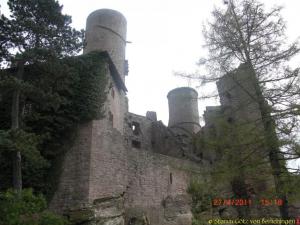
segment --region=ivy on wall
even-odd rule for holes
[[[92,53],[80,56],[67,58],[60,60],[51,61],[40,64],[28,65],[25,70],[25,75],[24,82],[17,85],[13,77],[15,70],[11,69],[0,71],[0,165],[0,170],[5,172],[0,173],[0,189],[3,190],[11,187],[11,182],[12,178],[11,173],[11,153],[17,149],[17,147],[21,150],[23,157],[23,187],[33,187],[36,191],[41,192],[50,196],[55,185],[53,179],[49,179],[49,174],[53,174],[56,169],[57,165],[56,161],[63,156],[74,136],[77,124],[95,119],[100,119],[104,117],[103,109],[103,105],[106,99],[105,89],[107,81],[106,75],[107,71],[106,61],[107,61],[105,54],[98,52],[92,52]],[[21,106],[22,111],[21,113],[22,129],[15,134],[10,131],[10,115],[12,91],[17,86],[21,88],[22,93]]]

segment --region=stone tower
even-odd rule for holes
[[[84,54],[94,51],[99,51],[103,52],[105,62],[98,67],[103,67],[104,75],[107,79],[105,90],[107,94],[103,108],[104,118],[97,120],[87,121],[77,126],[76,133],[76,137],[71,147],[65,155],[60,179],[57,190],[50,204],[50,208],[60,211],[74,209],[74,208],[81,209],[87,205],[93,204],[94,199],[101,199],[108,196],[118,196],[125,191],[127,177],[125,172],[126,164],[126,154],[123,135],[124,131],[124,118],[127,112],[126,87],[124,82],[125,70],[126,21],[123,15],[116,11],[108,9],[100,9],[91,13],[87,20],[86,31],[86,40],[87,44],[84,50]]]
[[[127,23],[125,17],[120,12],[109,9],[100,9],[93,12],[88,16],[86,24],[86,45],[84,51],[84,55],[92,51],[106,51],[110,57],[120,79],[116,79],[109,84],[109,89],[110,95],[108,95],[107,116],[112,122],[114,128],[123,133],[124,116],[127,110],[126,92],[117,86],[121,86],[125,87],[126,62],[125,57],[126,37]],[[114,82],[117,85],[113,85]]]
[[[84,50],[84,54],[95,50],[102,51],[107,51],[116,67],[124,82],[125,68],[125,55],[126,39],[127,23],[125,17],[119,12],[114,10],[108,9],[100,9],[93,12],[88,16],[86,24],[86,45]]]
[[[155,112],[149,112],[144,116],[128,112],[125,81],[126,69],[125,53],[126,41],[126,19],[121,13],[108,9],[99,9],[90,14],[87,20],[86,31],[86,40],[87,44],[84,50],[84,54],[94,51],[101,51],[103,56],[103,64],[99,65],[103,74],[107,79],[105,90],[107,97],[103,107],[104,117],[98,120],[86,121],[78,125],[75,130],[76,136],[65,153],[62,164],[58,185],[50,204],[50,209],[68,216],[72,224],[88,225],[92,224],[129,225],[149,224],[162,225],[192,225],[191,197],[187,191],[192,180],[196,178],[206,182],[206,177],[202,174],[208,174],[217,155],[209,148],[200,150],[196,153],[193,144],[193,134],[207,136],[215,125],[218,117],[231,116],[229,122],[258,118],[256,104],[249,104],[240,107],[243,90],[233,85],[234,75],[225,77],[218,84],[220,94],[221,106],[209,107],[205,115],[206,125],[200,131],[198,108],[198,94],[194,89],[187,87],[176,88],[168,93],[169,109],[169,127],[158,121]],[[228,213],[222,208],[218,208],[214,212],[221,217],[223,212]],[[237,80],[241,83],[249,84],[246,80]],[[244,86],[247,90],[251,91],[251,86]]]
[[[167,95],[168,99],[169,109],[169,122],[168,126],[171,128],[177,128],[190,133],[197,133],[200,129],[199,121],[198,104],[198,93],[193,89],[189,87],[182,87],[171,90]]]
[[[193,175],[199,177],[200,165],[186,157],[183,153],[187,151],[172,130],[165,126],[162,122],[158,121],[154,112],[148,113],[146,117],[128,112],[126,97],[125,77],[126,73],[125,51],[126,41],[126,21],[123,15],[116,11],[108,9],[100,9],[91,13],[87,20],[86,31],[86,40],[87,44],[84,50],[84,54],[94,51],[102,51],[104,63],[99,66],[108,80],[105,88],[106,98],[103,107],[104,117],[98,120],[87,121],[78,125],[76,129],[76,137],[64,157],[57,189],[50,203],[50,209],[68,215],[73,224],[79,224],[86,225],[91,224],[134,225],[143,224],[172,225],[191,224],[192,216],[190,208],[190,197],[187,193],[188,186]],[[181,125],[187,128],[189,132],[196,132],[199,128],[199,121],[197,101],[197,92],[190,88],[178,88],[169,93],[169,99],[173,121],[172,125]],[[184,104],[183,108],[179,107]]]

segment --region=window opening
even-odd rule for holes
[[[109,120],[113,126],[113,113],[112,115],[111,111],[109,111]]]
[[[132,146],[133,148],[137,148],[140,149],[141,147],[141,142],[134,140],[132,140]]]
[[[174,183],[173,182],[173,176],[171,172],[170,174],[170,184]]]
[[[232,124],[234,121],[235,120],[231,117],[230,116],[227,120],[228,123]]]
[[[139,135],[140,133],[140,124],[136,122],[132,122],[132,126],[131,127],[134,135]]]

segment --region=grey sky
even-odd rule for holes
[[[169,90],[181,86],[187,86],[188,82],[180,78],[172,76],[174,71],[194,71],[196,68],[195,63],[199,58],[205,54],[204,43],[202,35],[202,25],[209,17],[214,5],[223,7],[223,0],[187,0],[183,1],[175,0],[153,0],[149,1],[141,0],[103,0],[99,1],[91,0],[80,1],[68,0],[59,1],[64,5],[64,12],[72,15],[74,24],[78,28],[84,28],[87,15],[94,10],[101,8],[111,8],[120,11],[127,19],[128,27],[127,40],[133,43],[127,45],[127,58],[129,61],[129,76],[127,77],[126,84],[129,90],[128,94],[130,111],[144,116],[147,110],[151,110],[156,111],[160,120],[167,124],[168,120],[168,109],[166,96]],[[284,5],[283,16],[287,22],[287,34],[291,39],[295,39],[300,33],[297,22],[300,21],[299,8],[300,10],[300,0],[265,0],[263,1],[269,8],[275,4],[280,5]],[[211,104],[218,104],[212,100],[198,103],[201,116],[205,106]],[[199,94],[206,90],[202,88],[198,90]],[[198,84],[192,84],[193,87]]]
[[[102,8],[110,8],[120,11],[127,19],[127,40],[133,42],[127,45],[127,58],[129,61],[129,75],[126,79],[126,84],[128,89],[129,107],[131,112],[143,115],[149,110],[156,111],[160,120],[167,124],[168,120],[168,109],[166,96],[169,90],[181,86],[187,86],[188,82],[180,78],[172,76],[174,71],[194,71],[196,68],[195,63],[201,56],[205,55],[205,51],[203,47],[202,29],[202,25],[209,17],[214,5],[224,7],[223,0],[186,0],[184,1],[174,0],[86,0],[82,1],[78,0],[60,0],[59,2],[64,5],[63,12],[72,16],[73,22],[73,26],[79,29],[85,28],[86,17],[94,10]],[[285,6],[282,14],[287,23],[287,31],[288,37],[292,40],[300,35],[299,23],[300,19],[299,8],[300,10],[300,0],[262,0],[269,7],[275,4]],[[199,111],[201,116],[206,105],[219,104],[215,101],[212,100],[199,103]],[[1,8],[1,12],[7,13],[6,0],[0,0]],[[197,91],[201,94],[208,90],[202,88]],[[196,83],[191,85],[194,88],[197,84]]]
[[[202,35],[202,26],[204,22],[210,18],[210,13],[214,6],[218,6],[225,7],[222,0],[187,0],[183,1],[177,0],[83,0],[60,0],[59,2],[64,5],[63,12],[72,16],[73,21],[72,25],[78,29],[85,28],[85,22],[88,15],[93,11],[102,8],[109,8],[120,11],[127,19],[127,40],[133,42],[127,45],[127,58],[129,61],[129,75],[126,79],[126,84],[128,89],[129,107],[130,111],[137,114],[144,115],[149,110],[157,112],[158,118],[166,124],[168,123],[168,104],[166,96],[171,89],[182,86],[187,86],[188,82],[180,78],[172,76],[174,71],[183,71],[190,72],[196,69],[195,63],[201,56],[205,55],[204,43]],[[271,7],[275,5],[280,5],[285,6],[281,14],[287,23],[287,30],[286,34],[291,41],[300,36],[299,21],[300,23],[300,0],[261,0],[267,7]],[[201,117],[205,106],[219,104],[217,100],[209,100],[205,101],[199,101],[199,111]],[[1,13],[7,14],[8,10],[6,4],[6,0],[0,0],[1,8]],[[211,87],[198,89],[200,95],[214,87],[210,86]],[[293,162],[291,165],[296,168],[297,163]],[[195,82],[192,87],[198,86]],[[296,64],[300,63],[297,58]]]

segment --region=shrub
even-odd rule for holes
[[[69,224],[64,218],[46,210],[47,205],[45,198],[41,195],[34,195],[31,189],[24,189],[21,194],[18,194],[11,189],[0,193],[0,225],[64,225]]]

